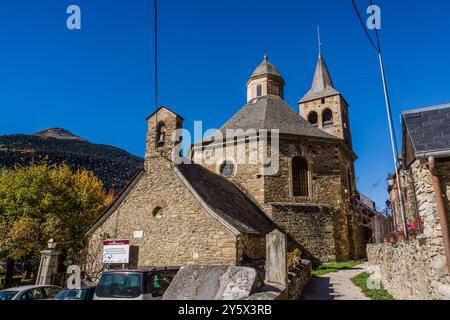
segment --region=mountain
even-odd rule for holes
[[[43,137],[44,138],[52,138],[64,140],[70,140],[86,142],[86,140],[76,135],[65,129],[59,128],[50,128],[38,132],[33,134],[35,136]]]
[[[116,147],[91,143],[65,129],[57,128],[51,128],[29,135],[20,134],[0,136],[0,167],[8,168],[12,168],[17,164],[22,165],[26,165],[31,162],[39,163],[44,160],[52,164],[56,164],[67,163],[73,170],[82,169],[86,169],[91,171],[104,182],[106,189],[120,192],[126,185],[143,166],[143,159]]]

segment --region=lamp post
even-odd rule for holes
[[[395,184],[397,184],[396,188],[397,192],[397,199],[399,202],[401,212],[400,212],[402,220],[403,228],[403,232],[406,240],[407,239],[409,238],[408,228],[406,216],[405,207],[403,202],[403,198],[401,194],[401,179],[398,173],[395,176],[390,174],[387,179],[388,184],[391,190],[395,188]],[[395,224],[397,225],[396,220],[398,219],[393,219],[395,220]]]

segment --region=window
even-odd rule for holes
[[[160,207],[156,207],[153,211],[153,217],[154,217],[158,219],[162,219],[163,215],[163,209]]]
[[[311,112],[308,116],[308,122],[311,124],[315,126],[318,126],[318,115],[315,111]]]
[[[233,176],[234,174],[234,170],[235,170],[233,162],[227,161],[220,166],[220,174],[223,176],[228,178]]]
[[[44,299],[44,295],[40,288],[33,288],[35,289],[31,289],[24,293],[20,299],[23,300],[39,300]]]
[[[321,98],[321,104],[325,104],[325,98]]]
[[[259,84],[257,86],[257,97],[261,97],[262,95],[262,86],[263,85]]]
[[[157,137],[156,135],[157,146],[161,147],[164,146],[165,142],[166,134],[165,129],[165,125],[164,123],[160,123],[157,128]]]
[[[323,125],[325,126],[334,124],[333,123],[333,115],[332,111],[328,108],[324,110],[322,115],[323,121]]]
[[[44,287],[43,289],[45,292],[47,300],[48,299],[54,298],[60,291],[61,289],[57,287]]]
[[[101,277],[98,285],[96,290],[96,294],[98,297],[109,298],[137,298],[141,293],[141,275],[139,274],[114,273],[106,274],[104,273]]]
[[[293,190],[293,197],[309,197],[309,185],[308,168],[308,164],[307,160],[301,157],[294,157],[292,161],[292,168]]]
[[[163,295],[169,286],[176,274],[176,272],[157,272],[159,273],[149,274],[148,275],[146,286],[146,294],[150,293],[153,297],[159,297],[163,296]]]

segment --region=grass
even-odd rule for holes
[[[393,296],[387,291],[386,291],[381,284],[381,289],[369,289],[367,285],[369,277],[370,277],[369,273],[365,272],[351,279],[353,283],[357,286],[362,289],[363,293],[369,298],[372,300],[395,300]]]
[[[356,261],[348,261],[350,262],[330,263],[326,263],[319,266],[313,271],[312,275],[315,277],[319,277],[329,273],[341,271],[340,270],[350,269],[360,264],[360,262]]]

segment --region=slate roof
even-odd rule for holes
[[[219,130],[225,135],[227,129],[242,129],[244,130],[253,129],[257,130],[262,129],[272,130],[270,129],[279,129],[281,134],[288,134],[315,137],[337,139],[337,138],[313,126],[304,119],[288,105],[284,100],[277,96],[269,95],[251,100],[237,113],[227,122],[222,126]]]
[[[227,179],[208,170],[197,164],[183,164],[176,167],[190,185],[190,186],[213,211],[229,224],[242,233],[257,234],[267,234],[276,229],[275,225],[256,204],[251,201],[240,189]]]
[[[308,92],[299,102],[302,103],[318,99],[340,94],[334,87],[332,80],[324,59],[323,60],[323,55],[319,54],[318,62],[316,68],[313,81],[311,88]]]
[[[260,65],[256,68],[251,76],[251,78],[266,75],[268,74],[277,76],[281,77],[281,76],[279,72],[275,66],[269,61],[267,55],[265,55],[263,60]]]
[[[445,104],[426,108],[407,111],[402,114],[404,124],[415,150],[416,156],[421,154],[428,153],[450,150],[450,104]]]

